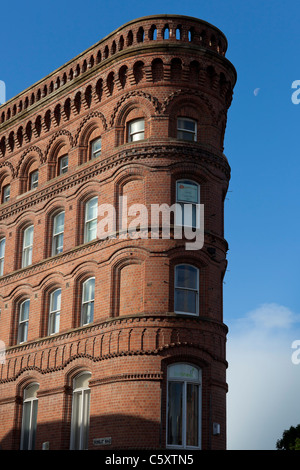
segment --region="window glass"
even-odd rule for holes
[[[27,341],[28,333],[29,313],[30,304],[30,300],[28,299],[20,304],[19,319],[18,340],[19,344],[24,342]]]
[[[33,171],[30,175],[30,189],[33,189],[38,187],[38,170]]]
[[[178,265],[175,269],[175,290],[174,309],[176,313],[183,313],[196,315],[198,312],[199,292],[198,291],[198,269],[190,265]]]
[[[129,142],[140,140],[144,139],[144,119],[138,119],[129,123],[129,134],[128,138]]]
[[[101,155],[101,138],[96,138],[98,139],[93,140],[91,144],[91,159],[97,158],[97,157]]]
[[[74,450],[81,450],[88,449],[89,422],[90,420],[90,390],[88,384],[91,375],[88,371],[77,376],[74,381],[72,409],[71,430],[71,439],[70,448]]]
[[[5,247],[6,239],[4,238],[3,237],[0,241],[0,276],[4,275],[3,274],[4,268],[4,263]]]
[[[81,319],[82,325],[83,325],[91,323],[93,321],[94,313],[94,304],[95,282],[95,278],[91,278],[89,279],[83,283],[82,294],[82,321]]]
[[[85,227],[84,242],[88,242],[96,238],[97,232],[97,219],[98,203],[98,199],[99,198],[95,197],[91,199],[86,203],[85,212]]]
[[[62,156],[59,160],[59,175],[66,173],[68,170],[68,155],[64,155],[66,156]]]
[[[32,256],[33,236],[33,225],[28,227],[24,230],[23,237],[23,244],[22,263],[22,267],[25,267],[31,265],[32,261]]]
[[[10,185],[6,185],[3,187],[2,202],[4,203],[8,201],[9,201],[10,197]]]
[[[53,231],[52,252],[53,257],[57,254],[61,253],[63,250],[64,228],[64,224],[65,212],[61,212],[55,216],[53,220]]]
[[[183,449],[188,448],[200,448],[201,412],[200,405],[201,393],[201,370],[194,366],[189,364],[179,363],[181,364],[174,364],[168,367],[167,409],[167,447],[179,448]]]
[[[196,141],[196,129],[197,131],[196,121],[186,118],[178,118],[177,123],[177,138],[182,140],[195,141]]]
[[[50,302],[49,323],[49,335],[59,332],[60,315],[61,305],[61,289],[56,289],[55,291],[50,294]]]
[[[38,400],[35,396],[40,385],[36,384],[31,384],[26,388],[24,392],[23,411],[22,419],[21,440],[21,450],[33,450],[35,447],[36,430],[37,424]]]
[[[176,182],[176,225],[196,228],[200,228],[200,188],[199,184],[189,180],[180,180]]]

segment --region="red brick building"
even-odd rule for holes
[[[5,360],[0,369],[0,443],[2,449],[95,449],[222,449],[226,448],[226,332],[222,311],[222,287],[226,264],[227,243],[224,238],[223,206],[230,176],[230,167],[223,153],[223,142],[227,115],[236,79],[235,69],[225,57],[227,39],[217,28],[201,20],[173,15],[156,15],[131,21],[0,107],[0,182],[1,192],[0,221],[0,338],[5,346]],[[127,205],[142,204],[148,211],[148,223],[152,204],[178,205],[183,209],[181,221],[172,213],[170,237],[163,238],[160,226],[157,238],[151,237],[150,227],[135,239],[127,232],[138,213],[128,211],[126,223],[124,201]],[[204,204],[204,247],[187,251],[186,240],[174,237],[174,225],[199,227],[199,204]],[[116,220],[109,237],[97,237],[97,228],[106,215],[98,212],[105,203],[115,208]]]

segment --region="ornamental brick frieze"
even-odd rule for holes
[[[193,319],[189,318],[160,315],[156,316],[147,317],[143,316],[125,317],[103,322],[52,337],[30,342],[23,346],[10,347],[6,352],[6,363],[1,365],[1,372],[0,379],[2,383],[16,380],[23,371],[30,370],[44,374],[63,369],[73,361],[85,358],[93,362],[102,361],[116,357],[132,355],[156,355],[168,350],[176,348],[187,347],[198,349],[215,360],[224,362],[225,338],[227,330],[226,326],[218,322],[202,320],[201,317]],[[211,348],[214,344],[213,353]]]

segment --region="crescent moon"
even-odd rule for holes
[[[256,88],[254,91],[254,95],[257,96],[260,90],[260,88]]]

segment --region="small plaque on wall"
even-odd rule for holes
[[[93,439],[93,445],[97,446],[104,445],[111,445],[112,438],[111,437],[107,437],[105,438],[97,438]]]

